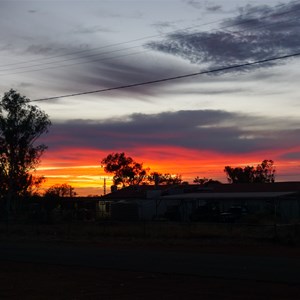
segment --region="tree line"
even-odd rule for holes
[[[123,152],[119,153],[112,153],[105,157],[101,162],[104,167],[105,172],[113,174],[113,181],[114,185],[124,187],[132,185],[149,184],[166,184],[170,185],[175,184],[187,184],[187,182],[183,182],[181,174],[172,175],[169,173],[162,174],[164,173],[155,172],[149,173],[150,168],[144,168],[142,163],[136,162],[133,158],[129,157]],[[224,171],[225,172],[229,183],[271,183],[275,182],[275,174],[276,172],[273,160],[263,160],[261,164],[259,164],[255,167],[253,166],[237,167],[225,166]],[[204,185],[215,183],[220,183],[219,181],[197,176],[193,182],[197,184]]]
[[[45,180],[43,176],[36,176],[36,169],[47,146],[43,144],[37,144],[37,141],[40,136],[48,132],[51,122],[48,115],[35,105],[30,104],[30,100],[12,89],[6,92],[0,101],[0,198],[7,211],[15,211],[20,203],[20,199],[33,195]],[[101,163],[104,167],[105,172],[113,175],[113,184],[122,188],[132,185],[151,184],[161,184],[172,185],[187,184],[182,178],[181,174],[175,174],[154,172],[150,172],[150,168],[144,168],[142,163],[137,162],[132,158],[121,151],[121,153],[112,153],[103,158]],[[275,181],[275,169],[273,160],[265,160],[255,167],[251,166],[241,167],[234,167],[226,166],[224,170],[229,183],[254,183],[258,182],[271,183]],[[45,196],[50,197],[55,197],[75,196],[74,188],[67,184],[59,184],[51,187],[46,191]],[[194,183],[205,185],[217,181],[197,176],[194,180]]]
[[[108,155],[102,159],[101,163],[104,167],[105,172],[113,174],[113,184],[116,186],[120,186],[123,188],[127,186],[133,185],[150,184],[165,184],[170,185],[181,184],[183,183],[182,176],[177,174],[174,175],[169,173],[149,172],[151,168],[144,168],[143,163],[139,163],[129,156],[128,156],[123,152],[119,153],[112,153]]]

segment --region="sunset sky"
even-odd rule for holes
[[[100,90],[200,72],[282,56],[300,53],[300,1],[185,0],[145,1],[109,1],[69,0],[11,1],[0,0],[0,90],[1,96],[11,88],[33,100],[55,97],[44,101],[32,102],[48,114],[52,122],[49,133],[38,140],[48,146],[37,172],[47,177],[45,188],[57,183],[70,183],[79,195],[103,194],[103,178],[107,178],[108,190],[111,182],[100,166],[102,158],[113,152],[124,152],[153,171],[182,174],[182,179],[191,183],[196,176],[212,178],[226,183],[224,166],[256,165],[265,159],[274,159],[277,171],[277,181],[300,181],[300,107],[299,94],[300,56],[252,66],[129,88],[67,97],[62,96]]]

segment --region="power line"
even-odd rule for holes
[[[222,20],[217,20],[219,21],[215,21],[198,25],[196,25],[184,28],[177,30],[171,31],[165,34],[159,34],[148,36],[143,37],[123,42],[109,44],[104,46],[92,48],[90,49],[81,50],[63,54],[52,56],[45,58],[34,59],[21,62],[7,64],[5,65],[0,65],[0,68],[6,67],[8,66],[22,64],[26,64],[30,62],[34,62],[43,60],[47,60],[59,57],[62,57],[77,54],[103,49],[122,45],[144,40],[158,37],[165,36],[172,33],[180,31],[184,31],[192,29],[196,27],[210,25],[216,23],[222,22]]]
[[[10,71],[22,69],[31,68],[46,65],[52,65],[58,63],[75,60],[83,58],[87,58],[97,56],[101,56],[107,54],[109,54],[122,51],[129,50],[139,47],[141,46],[131,46],[133,47],[121,48],[123,49],[112,50],[100,53],[96,53],[83,56],[82,57],[70,58],[58,61],[53,61],[41,63],[36,64],[28,66],[23,66],[11,69],[12,68],[4,69],[0,70],[0,72],[6,71]],[[29,70],[29,72],[34,71],[36,70]],[[58,65],[57,67],[59,67]]]
[[[0,77],[3,76],[20,74],[24,73],[41,71],[60,68],[67,67],[89,63],[106,61],[136,55],[137,55],[152,51],[149,49],[140,51],[134,52],[132,52],[127,54],[123,54],[116,56],[102,58],[90,60],[88,62],[84,61],[85,62],[77,62],[69,64],[56,66],[51,66],[44,68],[40,68],[32,70],[27,70],[9,73],[0,74]],[[134,47],[130,47],[102,53],[98,54],[93,54],[81,57],[82,58],[97,56],[122,51],[139,47],[141,46],[132,46]],[[286,22],[284,21],[280,22],[277,22],[272,24],[268,24],[268,26],[276,25],[281,24]],[[42,65],[51,65],[54,63],[59,63],[57,62],[47,62],[49,63],[39,64]],[[35,66],[20,67],[16,69],[21,69],[25,68],[38,66],[39,65],[33,65]],[[265,25],[255,26],[256,29],[266,27]],[[186,36],[191,36],[199,34],[197,33],[193,33],[189,34],[184,35]],[[70,58],[72,59],[67,59],[60,62],[63,62],[71,60],[75,60],[75,58]],[[290,19],[289,22],[293,21],[293,19]],[[243,31],[238,31],[240,32],[247,31],[245,30],[241,30]],[[235,26],[233,25],[231,26],[227,26],[230,27]],[[220,29],[224,29],[226,27],[224,27]]]
[[[115,56],[93,59],[88,61],[78,62],[63,65],[53,66],[53,64],[73,60],[91,57],[113,53],[135,48],[139,47],[141,46],[134,46],[112,51],[104,52],[97,54],[92,54],[81,57],[76,58],[72,58],[60,61],[54,62],[49,62],[35,65],[31,66],[26,66],[15,68],[18,69],[23,69],[35,67],[41,65],[52,65],[48,67],[29,70],[25,70],[16,72],[0,74],[0,77],[3,76],[13,75],[47,70],[61,68],[90,63],[97,62],[107,61],[130,56],[142,54],[151,51],[151,49],[143,50]],[[283,22],[278,22],[267,25],[268,27],[274,25],[283,24],[287,21],[281,21]],[[256,29],[266,27],[266,25],[261,25],[259,26],[255,26]],[[227,28],[235,26],[234,24],[230,26],[219,28],[223,30]],[[184,36],[191,36],[196,35],[199,33],[191,33]],[[240,30],[239,33],[247,30]],[[288,21],[289,22],[293,21],[295,18]],[[5,70],[0,70],[0,71],[7,71]],[[234,32],[235,34],[238,32]]]
[[[265,63],[275,61],[286,59],[298,56],[300,56],[300,52],[292,54],[274,57],[256,61],[224,67],[219,68],[210,70],[187,74],[171,77],[137,83],[102,89],[91,91],[83,92],[51,97],[32,100],[29,101],[31,102],[46,101],[64,98],[77,96],[90,94],[106,92],[115,90],[124,89],[141,86],[169,81],[181,79],[191,77],[219,72],[224,71],[251,66]]]
[[[99,62],[103,61],[112,60],[125,57],[131,56],[144,53],[150,51],[150,49],[146,50],[144,50],[121,55],[103,58],[98,59],[90,60],[87,62],[78,62],[70,64],[55,66],[50,66],[45,68],[41,68],[32,70],[26,70],[17,72],[0,74],[0,78],[2,76],[5,76],[19,74],[32,72],[41,71],[47,70],[60,68],[67,67],[71,66],[84,64],[88,63]]]
[[[54,62],[49,62],[35,65],[31,66],[26,66],[15,68],[17,69],[21,69],[35,67],[41,65],[51,65],[51,66],[43,68],[39,68],[31,70],[25,70],[16,72],[6,73],[0,74],[0,78],[2,76],[14,75],[18,74],[35,72],[39,71],[43,71],[53,69],[61,68],[90,63],[97,62],[112,60],[125,57],[142,54],[151,51],[150,49],[124,54],[122,54],[115,56],[101,58],[89,60],[89,61],[78,62],[67,64],[53,66],[53,64],[59,63],[67,61],[85,58],[96,56],[102,56],[105,54],[113,53],[135,48],[139,47],[141,46],[132,46],[134,47],[129,47],[112,51],[99,53],[100,54],[92,54],[76,58],[72,58],[60,61]],[[281,24],[287,22],[285,21],[281,21],[283,22],[278,22],[270,24],[267,25],[268,26],[276,25]],[[261,25],[255,27],[256,29],[266,27],[266,25]],[[189,34],[184,35],[186,36],[191,36],[199,34],[197,33],[191,33]],[[226,28],[233,27],[236,25],[230,25],[232,26],[223,27],[220,29],[224,30]],[[247,29],[243,30],[238,31],[240,32],[247,31],[245,30]],[[294,19],[290,19],[289,22],[290,22]],[[7,70],[3,70],[1,71],[5,71]]]
[[[142,45],[137,45],[139,46],[134,46],[100,53],[90,54],[73,58],[69,58],[62,60],[40,63],[32,65],[24,66],[13,68],[4,69],[0,70],[0,72],[7,71],[12,71],[22,69],[26,69],[51,64],[52,66],[50,67],[34,69],[35,70],[26,70],[18,72],[15,72],[0,74],[0,76],[14,75],[16,74],[27,73],[70,66],[88,63],[98,61],[117,58],[133,55],[134,54],[125,54],[114,57],[99,59],[91,60],[93,61],[79,62],[70,64],[54,66],[52,64],[62,63],[68,61],[97,56],[101,56],[112,53],[119,52],[139,47]],[[189,30],[197,27],[202,26],[208,25],[216,23],[224,23],[224,21],[220,20],[204,24],[192,26],[177,30],[169,32],[165,34],[154,35],[140,38],[128,41],[117,43],[95,48],[78,51],[46,58],[30,60],[25,62],[15,63],[0,66],[2,68],[14,65],[22,64],[26,64],[32,62],[47,60],[76,54],[84,53],[88,51],[98,50],[125,44],[157,37],[162,36],[167,36],[173,34],[177,32]],[[251,19],[232,24],[223,26],[217,29],[213,29],[208,31],[218,30],[222,30],[244,24],[251,23],[257,19]],[[291,13],[300,10],[300,8],[286,11],[280,13],[276,13],[270,14],[264,17],[259,18],[259,20]],[[281,4],[274,6],[278,8],[281,7],[287,7],[299,2],[295,1],[288,4]],[[147,52],[150,50],[145,50],[137,52],[140,53]],[[192,35],[196,35],[198,33],[191,33],[186,36]],[[245,15],[251,15],[251,12]],[[258,28],[264,27],[262,25]]]

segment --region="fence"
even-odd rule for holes
[[[193,239],[197,240],[204,239],[224,239],[268,241],[277,241],[285,243],[296,244],[300,243],[300,223],[292,224],[263,224],[219,223],[177,222],[157,221],[148,222],[144,221],[130,222],[116,222],[108,221],[92,222],[72,221],[53,224],[44,224],[37,222],[30,222],[23,223],[15,221],[0,221],[0,238],[54,240],[67,240],[96,241],[107,237],[116,238],[125,238],[129,239],[133,238],[154,239]]]

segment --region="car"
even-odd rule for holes
[[[220,221],[223,222],[228,223],[232,222],[232,223],[237,221],[238,220],[242,218],[240,217],[247,215],[248,213],[247,208],[243,206],[239,206],[233,205],[235,206],[231,206],[227,211],[223,212],[220,213]]]

